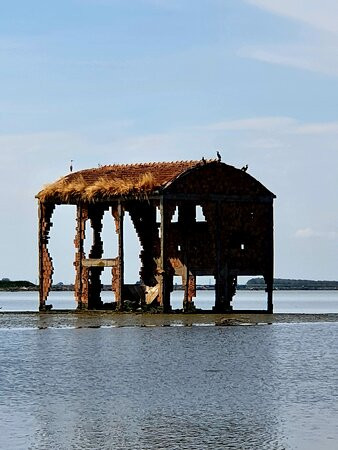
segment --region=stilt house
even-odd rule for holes
[[[76,205],[75,265],[75,297],[79,309],[101,309],[105,307],[100,299],[101,285],[101,273],[105,267],[111,267],[112,277],[112,290],[115,295],[115,308],[123,311],[127,300],[145,311],[150,306],[168,313],[171,309],[170,296],[173,289],[173,276],[181,277],[184,290],[184,310],[194,311],[193,300],[196,294],[196,276],[209,276],[215,279],[215,298],[214,311],[219,312],[231,311],[238,276],[264,276],[267,288],[267,311],[272,313],[273,269],[273,201],[276,196],[245,171],[215,160],[202,160],[105,166],[71,173],[44,188],[37,196],[39,204],[39,258],[40,310],[45,310],[47,298],[52,284],[53,264],[48,249],[49,234],[53,211],[56,205],[69,204]],[[141,245],[140,283],[128,286],[124,281],[124,213],[129,212]],[[110,211],[115,221],[115,231],[118,235],[118,244],[115,255],[108,259],[103,259],[102,220],[105,211]],[[86,223],[91,225],[93,239],[90,252],[86,255],[84,249]],[[196,216],[197,209],[203,211],[202,219]]]

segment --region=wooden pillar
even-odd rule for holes
[[[124,228],[123,224],[124,220],[124,209],[121,201],[119,199],[118,203],[112,206],[112,214],[115,222],[116,232],[118,235],[118,252],[117,263],[112,269],[112,289],[115,294],[115,298],[117,305],[116,310],[123,311],[124,279]]]
[[[267,312],[271,314],[273,313],[273,280],[271,277],[270,280],[267,281]]]
[[[195,306],[193,300],[194,297],[196,297],[196,277],[190,272],[188,267],[185,266],[185,274],[182,278],[183,283],[184,287],[184,297],[183,308],[185,312],[194,312],[195,310]]]
[[[124,275],[124,210],[120,200],[118,203],[119,231],[118,236],[118,245],[119,279],[119,287],[118,285],[120,302],[119,309],[123,311],[123,302],[124,298],[123,297]]]
[[[85,257],[84,247],[85,231],[86,222],[88,218],[88,209],[86,205],[81,205],[77,205],[77,219],[76,233],[74,243],[76,251],[74,264],[76,273],[75,284],[75,298],[78,304],[77,309],[88,309],[88,269],[83,266],[83,260]]]
[[[39,201],[39,207],[38,211],[39,219],[38,244],[39,248],[39,310],[42,311],[46,310],[46,301],[52,285],[53,266],[52,259],[48,250],[49,231],[52,225],[51,218],[55,205],[47,203],[43,203]]]
[[[163,312],[170,312],[171,308],[170,301],[170,291],[168,283],[168,267],[166,246],[167,244],[166,240],[167,236],[168,228],[168,220],[166,208],[166,204],[162,196],[160,202],[160,214],[161,218],[160,229],[161,238],[160,243],[160,275],[159,298],[160,305],[163,309]]]
[[[269,244],[268,255],[269,253],[268,262],[269,265],[268,270],[268,274],[265,281],[267,286],[266,291],[267,289],[267,312],[273,314],[273,297],[274,265],[274,232],[273,209],[273,204],[271,201],[271,205],[269,205]]]
[[[222,271],[221,258],[221,240],[220,211],[220,206],[219,202],[216,202],[215,207],[215,241],[216,257],[216,261],[215,268],[216,266],[215,281],[215,305],[214,310],[217,312],[222,312],[224,309],[225,293],[226,285],[225,279],[224,268]]]
[[[184,263],[182,281],[184,288],[183,310],[187,312],[195,310],[193,299],[196,295],[196,278],[191,271],[189,258],[191,249],[190,248],[190,234],[194,228],[196,220],[196,205],[189,202],[184,202],[179,209],[179,215],[178,220],[181,226],[183,241],[183,265]]]

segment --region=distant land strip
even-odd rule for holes
[[[338,290],[338,281],[314,280],[291,279],[274,278],[274,290]],[[23,280],[13,281],[7,278],[3,278],[0,282],[0,291],[37,291],[39,286],[31,282]],[[249,291],[256,290],[263,290],[267,287],[263,278],[257,277],[248,280],[246,284],[238,284],[236,289]],[[56,284],[52,288],[53,291],[74,291],[74,284],[65,284],[61,282]],[[214,290],[214,284],[207,285],[197,285],[197,290]],[[111,285],[103,285],[102,290],[105,291],[111,291]],[[182,290],[184,289],[182,285],[176,284],[174,286],[174,290]]]

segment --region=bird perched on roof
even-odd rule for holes
[[[70,172],[74,171],[73,170],[73,160],[71,160],[70,167]]]
[[[202,157],[202,161],[205,166],[206,162],[206,161],[204,157]]]
[[[248,164],[247,164],[240,169],[245,172],[248,170]]]
[[[218,162],[221,162],[221,153],[220,155],[219,151],[217,151],[217,156]]]

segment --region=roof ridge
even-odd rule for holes
[[[201,160],[178,160],[174,161],[153,161],[149,162],[131,163],[116,163],[104,165],[97,168],[89,169],[84,169],[87,170],[100,169],[104,168],[115,167],[139,167],[150,166],[161,165],[182,164],[197,164],[201,162]],[[215,161],[213,160],[207,160],[207,162],[211,161]]]

